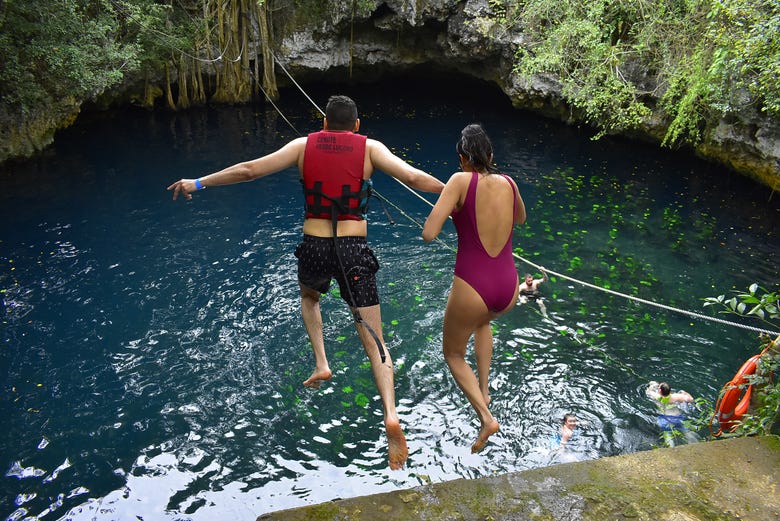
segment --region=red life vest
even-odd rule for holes
[[[348,132],[319,131],[308,135],[304,156],[303,175],[302,181],[305,199],[306,218],[314,218],[331,219],[334,208],[338,220],[364,220],[367,209],[367,204],[370,193],[370,180],[363,180],[366,142],[366,136]]]

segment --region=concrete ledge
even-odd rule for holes
[[[257,520],[300,521],[332,520],[353,521],[371,520],[404,521],[472,520],[487,521],[512,520],[603,520],[622,519],[664,521],[730,520],[773,521],[780,519],[780,437],[768,437],[727,439],[554,466],[498,476],[469,480],[464,479],[264,514]]]

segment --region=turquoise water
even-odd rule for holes
[[[0,517],[16,520],[46,515],[53,519],[254,519],[262,512],[465,477],[474,477],[649,449],[659,443],[653,408],[643,393],[647,381],[664,379],[710,401],[756,347],[756,333],[626,300],[556,276],[542,287],[550,319],[544,319],[533,306],[521,306],[496,321],[491,408],[503,427],[479,456],[468,451],[478,429],[475,416],[449,375],[440,352],[440,328],[454,261],[455,229],[445,228],[442,243],[423,244],[418,226],[430,208],[385,175],[375,176],[377,190],[404,211],[372,202],[370,240],[383,268],[378,272],[386,339],[395,359],[399,411],[411,452],[405,470],[389,471],[379,400],[347,309],[334,294],[322,300],[325,335],[334,378],[317,392],[301,387],[314,364],[299,315],[293,251],[300,238],[301,208],[297,173],[289,170],[256,182],[198,192],[192,202],[171,201],[165,186],[181,177],[194,177],[273,150],[298,134],[318,129],[315,111],[297,91],[285,91],[280,107],[297,131],[263,106],[204,109],[175,114],[128,110],[86,116],[36,159],[6,165],[2,171],[0,254],[2,329],[0,414],[5,418],[0,441]],[[343,87],[309,92],[323,106],[330,90],[352,94],[361,108],[362,131],[444,181],[456,168],[454,142],[465,123],[482,121],[493,138],[498,165],[517,179],[528,209],[528,222],[514,234],[518,255],[568,277],[704,315],[702,298],[744,289],[752,283],[777,289],[780,206],[766,188],[679,153],[616,139],[589,140],[589,132],[513,110],[496,91],[458,79],[447,83],[444,95],[407,79],[384,90]],[[569,455],[548,450],[559,417],[572,410],[586,423]],[[518,271],[536,271],[518,259]]]

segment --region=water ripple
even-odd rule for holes
[[[395,362],[398,411],[411,451],[406,469],[390,472],[379,397],[350,313],[334,290],[322,298],[323,327],[333,378],[318,390],[302,388],[313,367],[313,356],[301,318],[294,249],[300,239],[300,183],[293,169],[252,183],[196,193],[194,201],[172,203],[163,187],[170,179],[273,149],[290,136],[248,106],[171,114],[124,113],[121,147],[111,125],[64,132],[53,152],[21,166],[1,195],[0,218],[11,223],[0,235],[0,298],[3,322],[0,413],[8,419],[0,439],[4,461],[2,512],[10,520],[47,516],[75,519],[251,520],[267,511],[465,477],[475,477],[647,449],[658,443],[654,408],[643,393],[647,381],[663,379],[709,400],[755,347],[752,334],[650,309],[555,278],[542,286],[549,317],[532,305],[519,306],[494,322],[494,354],[490,385],[492,410],[502,427],[480,455],[469,453],[480,424],[449,372],[441,351],[441,323],[451,282],[455,253],[439,243],[428,244],[395,208],[373,207],[371,244],[382,266],[377,275],[381,297],[384,335]],[[479,115],[494,132],[496,156],[521,185],[530,219],[516,231],[515,244],[527,258],[578,279],[687,309],[701,310],[701,299],[758,282],[768,287],[780,277],[776,260],[778,212],[744,186],[734,187],[702,166],[664,159],[659,152],[586,140],[573,129],[487,107]],[[391,115],[415,113],[408,99],[367,105],[365,125],[416,164],[427,165],[444,180],[454,168],[450,135],[463,119],[437,98],[416,115],[420,147],[408,146],[408,120]],[[376,188],[421,222],[429,209],[381,174]],[[574,412],[583,423],[570,451],[550,446],[564,413]],[[454,247],[454,229],[447,224],[441,238]],[[122,155],[129,148],[153,153]],[[44,192],[37,202],[24,195]]]

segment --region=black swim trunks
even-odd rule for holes
[[[338,282],[342,298],[352,307],[366,307],[380,304],[379,300],[375,275],[379,268],[379,264],[373,252],[368,246],[365,237],[357,236],[338,237],[336,242],[344,268],[343,272],[335,252],[333,238],[319,237],[304,235],[303,242],[295,249],[295,255],[298,259],[298,279],[302,285],[324,294],[329,290],[331,279],[335,278]],[[349,292],[347,287],[342,273],[346,273],[349,284]],[[355,301],[350,298],[350,291]]]
[[[541,298],[541,293],[537,290],[527,290],[519,289],[519,297],[526,297],[527,300],[533,302]]]

